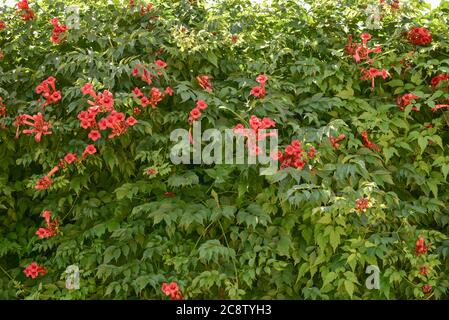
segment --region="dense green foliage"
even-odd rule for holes
[[[120,1],[107,5],[100,1],[29,1],[37,18],[24,22],[14,8],[6,8],[0,17],[7,25],[0,33],[0,95],[7,110],[0,120],[0,298],[59,299],[164,299],[161,282],[177,281],[186,299],[361,299],[448,299],[449,277],[449,250],[448,223],[449,121],[446,109],[431,111],[437,102],[449,98],[445,86],[432,89],[429,81],[438,74],[449,73],[449,2],[434,10],[419,1],[408,1],[395,11],[386,3],[382,8],[381,29],[367,29],[367,1],[343,0],[311,0],[306,8],[288,0],[276,0],[266,7],[243,0],[218,1],[213,8],[206,8],[201,1],[155,1],[151,12],[141,15],[138,0],[134,8]],[[189,127],[188,114],[199,98],[210,104],[201,121],[204,128],[231,128],[254,115],[275,119],[282,147],[297,139],[317,149],[317,157],[302,169],[287,168],[272,176],[261,176],[257,166],[229,165],[172,165],[169,158],[171,130]],[[116,109],[131,116],[138,103],[131,92],[134,87],[152,87],[130,74],[138,64],[151,64],[158,58],[168,63],[155,87],[172,86],[174,95],[165,97],[154,110],[150,106],[134,118],[139,122],[115,139],[102,138],[93,143],[99,152],[55,174],[53,185],[47,190],[35,190],[36,181],[51,170],[69,152],[81,153],[89,142],[88,131],[80,127],[77,115],[89,106],[80,88],[91,81],[96,91],[110,90],[114,96]],[[344,49],[349,34],[358,42],[363,31],[372,34],[368,46],[380,45],[383,51],[371,54],[373,67],[388,70],[389,78],[376,77],[374,91],[370,81],[361,79],[361,67],[370,68],[366,60],[358,64]],[[52,135],[44,135],[40,143],[25,133],[16,138],[15,116],[39,112],[52,124]],[[71,3],[80,6],[80,28],[67,30],[67,40],[59,44],[50,43],[52,17],[64,22],[67,16],[64,6]],[[63,99],[42,109],[35,86],[53,75]],[[42,212],[48,208],[59,223],[58,235],[40,240],[35,233],[43,225]],[[414,47],[403,34],[413,27],[428,27],[433,37],[431,45]],[[69,265],[80,266],[81,290],[66,290],[64,272]],[[369,264],[380,266],[381,290],[367,290],[365,269]],[[260,73],[268,75],[266,98],[257,100],[249,94]],[[48,273],[35,279],[26,278],[22,270],[33,260],[46,268]],[[396,97],[412,92],[420,98],[402,110],[396,105]],[[213,87],[212,93],[201,89],[195,77],[209,74]],[[430,249],[426,254],[416,255],[415,242],[422,235]],[[355,200],[368,197],[371,207],[361,212],[356,209]],[[361,135],[364,130],[380,149],[365,147]],[[338,148],[333,148],[328,136],[346,135]],[[421,286],[431,284],[432,292],[425,294]],[[428,274],[420,274],[420,266],[427,266]],[[147,174],[150,167],[157,173]]]

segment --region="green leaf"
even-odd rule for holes
[[[349,281],[350,280],[345,280],[344,282],[344,286],[346,291],[352,299],[354,291],[354,286],[353,282]]]
[[[428,137],[422,137],[422,136],[418,138],[418,144],[421,150],[420,153],[422,154],[428,145]]]

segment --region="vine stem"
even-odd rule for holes
[[[3,268],[0,264],[0,269],[12,280],[14,281],[15,279]]]
[[[79,197],[79,195],[78,193],[71,207],[67,213],[62,219],[61,221],[62,223],[69,214],[70,214],[74,207]]]
[[[236,263],[236,259],[234,256],[232,259],[235,273],[236,281],[238,288],[239,286],[238,272],[237,270]],[[219,224],[222,231],[222,233],[224,237],[227,247],[230,249],[230,245],[229,244],[223,227],[220,221],[218,220],[217,220]]]
[[[220,106],[217,108],[226,110],[230,112],[239,118],[242,122],[246,124],[246,126],[249,126],[249,123],[238,114],[236,112],[229,108],[224,106]]]

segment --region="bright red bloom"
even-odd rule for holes
[[[428,29],[424,28],[413,27],[407,34],[407,37],[409,42],[414,45],[425,46],[431,43],[432,41],[432,37]]]
[[[256,116],[252,115],[250,118],[249,122],[251,129],[256,130],[258,130],[261,125],[261,120]]]
[[[254,97],[262,99],[266,95],[266,91],[264,87],[262,86],[256,86],[252,88],[251,93]]]
[[[427,252],[428,251],[428,247],[425,244],[425,240],[421,235],[417,240],[415,246],[416,253],[418,256]]]
[[[169,87],[166,87],[164,92],[170,96],[174,95],[173,94],[173,90],[172,88],[168,86]]]
[[[153,63],[155,63],[155,65],[161,68],[165,68],[167,67],[167,63],[162,60],[157,60]]]
[[[138,98],[143,97],[143,93],[142,92],[139,88],[135,88],[134,87],[133,92]]]
[[[276,122],[269,118],[266,117],[262,119],[261,123],[260,128],[264,129],[273,128],[276,126]]]
[[[236,133],[240,133],[238,132],[242,133],[242,131],[244,128],[243,124],[238,124],[234,127],[233,132]]]
[[[84,154],[88,154],[92,155],[96,153],[97,151],[97,150],[94,145],[90,144],[91,145],[88,145],[85,149],[83,153],[84,156]]]
[[[149,4],[145,7],[144,5],[141,5],[140,15],[142,16],[150,12],[153,6],[153,4],[151,3]]]
[[[421,266],[420,268],[420,272],[418,272],[422,275],[426,275],[428,274],[428,270],[426,266]]]
[[[312,159],[313,158],[316,156],[316,148],[313,146],[312,146],[308,149],[307,156]]]
[[[98,127],[101,129],[99,130],[106,130],[108,126],[106,118],[101,119],[98,123]]]
[[[135,67],[132,72],[131,74],[132,76],[136,76],[139,75],[139,71],[138,67]]]
[[[293,155],[295,152],[294,148],[290,145],[288,145],[285,149],[285,153],[289,156]]]
[[[96,100],[87,102],[92,106],[88,110],[95,116],[97,112],[109,112],[114,110],[114,101],[113,94],[107,90],[105,90],[101,93],[95,94],[90,84],[86,84],[82,89],[83,94],[87,94],[92,95],[90,96]]]
[[[203,110],[207,108],[208,108],[208,104],[203,100],[198,100],[196,106],[198,108],[201,110]]]
[[[38,237],[42,239],[51,237],[52,235],[52,234],[48,229],[44,228],[39,228],[37,232],[36,230],[36,235],[38,235]]]
[[[153,175],[157,173],[157,170],[153,168],[148,169],[146,172],[148,175]]]
[[[396,102],[397,102],[398,107],[402,110],[404,110],[406,106],[411,105],[409,104],[416,102],[414,101],[420,99],[420,97],[415,95],[411,93],[407,93],[402,96],[398,97]],[[412,107],[412,110],[417,111],[419,111],[420,110],[416,107]]]
[[[1,96],[0,99],[0,117],[4,116],[5,114],[6,116],[6,106],[3,102],[3,100]]]
[[[52,43],[58,44],[64,41],[66,37],[64,34],[68,29],[69,28],[65,25],[60,24],[59,19],[57,18],[53,18],[50,22],[54,27],[52,33],[52,35],[50,39]]]
[[[88,138],[95,142],[96,141],[101,138],[101,133],[97,130],[93,130],[89,133],[88,137],[90,137]]]
[[[262,74],[260,75],[256,78],[256,81],[262,86],[264,86],[268,79],[268,77],[266,75]]]
[[[182,300],[183,298],[179,287],[177,283],[176,282],[172,282],[169,284],[168,284],[164,282],[162,285],[162,290],[165,295],[170,297],[173,300]]]
[[[96,95],[95,92],[93,88],[93,84],[89,83],[87,83],[82,87],[81,91],[83,95],[87,95],[88,94],[94,97],[95,99]]]
[[[381,149],[380,148],[378,145],[369,140],[368,135],[369,134],[365,131],[364,131],[361,133],[364,145],[366,147],[376,152],[380,152]]]
[[[337,143],[339,142],[344,139],[345,139],[345,135],[343,134],[341,134],[336,138],[332,136],[329,137],[329,138],[334,149],[338,149],[340,145]]]
[[[384,79],[385,79],[390,76],[390,75],[387,70],[383,69],[379,70],[375,68],[371,68],[367,70],[364,68],[362,68],[361,71],[363,75],[362,74],[361,80],[371,80],[372,82],[372,90],[374,90],[374,79],[377,77],[381,77]]]
[[[39,276],[40,273],[42,276],[46,274],[47,272],[45,268],[40,266],[35,262],[33,262],[27,266],[23,271],[26,276],[29,277],[33,278],[33,279]]]
[[[378,53],[382,51],[381,47],[377,46],[373,48],[368,48],[367,43],[371,38],[371,35],[367,33],[363,33],[360,37],[361,37],[362,43],[353,42],[352,35],[349,35],[348,38],[347,43],[344,48],[345,53],[353,56],[353,57],[357,64],[363,60],[367,60],[370,65],[373,62],[369,55],[371,53]]]
[[[36,233],[41,239],[50,237],[55,236],[58,230],[58,222],[55,218],[52,222],[51,219],[51,213],[49,210],[45,210],[42,215],[46,223],[47,227],[48,228],[39,228],[37,232]]]
[[[155,109],[157,105],[162,99],[162,94],[158,88],[154,87],[153,87],[150,92],[150,104],[153,109]]]
[[[55,84],[56,80],[54,77],[50,76],[45,80],[38,85],[35,89],[36,94],[41,94],[46,100],[45,104],[42,106],[44,107],[50,104],[54,104],[58,103],[61,99],[61,92],[56,90],[56,86]]]
[[[133,117],[131,116],[127,118],[126,121],[127,125],[132,126],[134,126],[137,122],[137,120]]]
[[[254,115],[252,115],[249,120],[250,128],[246,128],[241,124],[236,125],[233,132],[244,136],[248,138],[246,145],[249,151],[252,156],[260,154],[263,150],[257,144],[257,142],[269,136],[273,136],[277,134],[276,132],[261,132],[260,130],[268,129],[272,127],[275,127],[276,123],[272,119],[268,118],[261,119]]]
[[[431,292],[432,288],[432,286],[428,284],[424,284],[426,285],[423,285],[422,289],[423,293],[427,294]]]
[[[77,155],[73,153],[68,153],[64,158],[65,162],[67,162],[67,164],[70,164],[77,160]]]
[[[0,30],[2,30],[6,28],[6,23],[4,21],[0,21]]]
[[[201,112],[199,108],[194,108],[190,113],[190,118],[188,118],[194,120],[192,121],[198,120],[201,116]]]
[[[306,164],[307,160],[304,156],[304,151],[302,148],[302,143],[298,140],[293,140],[290,145],[286,146],[284,153],[281,152],[276,155],[281,164],[280,167],[281,170],[288,167],[293,167],[297,169],[303,169]]]
[[[370,202],[368,198],[363,197],[356,200],[356,210],[359,212],[365,212],[369,207],[370,209]]]
[[[361,37],[363,45],[364,44],[365,44],[371,39],[371,35],[367,33],[362,33],[360,37]]]
[[[51,124],[47,122],[44,121],[43,116],[41,113],[35,114],[37,115],[31,116],[26,114],[22,115],[24,118],[23,124],[28,125],[32,128],[30,129],[23,130],[24,135],[25,134],[35,134],[35,138],[34,138],[36,142],[40,142],[41,140],[42,135],[49,135],[53,133],[49,131],[51,128]],[[30,121],[34,121],[35,122],[30,122]]]
[[[431,85],[434,90],[438,86],[440,82],[449,80],[449,74],[441,74],[437,76],[436,76],[431,79]],[[448,83],[446,81],[446,86]]]
[[[202,76],[198,76],[197,79],[199,83],[200,86],[205,90],[209,92],[212,92],[213,88],[212,84],[210,82],[209,76],[205,75],[200,75]]]
[[[20,10],[21,15],[23,20],[28,21],[34,19],[35,15],[34,11],[30,9],[28,2],[28,0],[20,0],[17,4],[17,6]]]
[[[38,181],[36,184],[35,189],[40,190],[45,190],[50,188],[53,182],[48,176],[45,176],[38,180]]]
[[[18,8],[22,10],[26,10],[30,9],[29,7],[28,0],[21,0],[16,4]]]
[[[392,10],[396,10],[400,8],[399,0],[392,0],[391,4],[390,5],[390,6]]]

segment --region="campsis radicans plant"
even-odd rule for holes
[[[104,90],[103,93],[96,93],[93,88],[93,84],[87,83],[82,87],[81,91],[83,95],[89,95],[96,101],[87,101],[91,106],[89,109],[90,112],[109,112],[114,110],[114,101],[113,94],[107,90]]]
[[[196,78],[201,88],[209,92],[212,92],[213,88],[213,87],[210,81],[210,77],[206,75],[200,75],[196,77]]]
[[[55,219],[51,220],[51,213],[49,210],[45,210],[42,215],[45,221],[47,227],[45,228],[40,228],[36,231],[36,235],[38,235],[38,237],[42,239],[45,238],[49,238],[56,235],[56,234],[58,230],[58,223],[57,219]]]
[[[59,161],[58,165],[52,168],[52,170],[46,175],[40,178],[35,185],[35,189],[40,190],[47,190],[52,186],[53,182],[51,178],[55,173],[61,169],[65,169],[69,165],[75,162],[80,162],[85,159],[87,155],[91,155],[96,154],[97,150],[94,145],[90,144],[85,147],[85,149],[81,155],[80,159],[76,154],[72,153],[68,153],[64,158]]]
[[[197,121],[201,116],[202,115],[201,110],[204,110],[208,108],[208,104],[203,100],[201,100],[201,99],[197,101],[196,106],[194,109],[193,108],[189,114],[189,118],[188,119],[189,123],[192,123],[193,121]]]
[[[105,131],[109,128],[112,132],[107,136],[110,139],[125,133],[129,127],[134,126],[138,121],[130,115],[127,119],[124,113],[116,111],[114,108],[114,101],[113,94],[106,90],[102,93],[95,93],[92,84],[88,83],[82,87],[81,93],[90,95],[96,101],[87,101],[91,106],[86,110],[80,112],[77,116],[80,122],[80,126],[85,129],[90,129],[88,136],[92,141],[96,141],[101,138],[101,134],[99,130]],[[109,114],[97,121],[97,115],[109,112]]]
[[[27,21],[31,20],[35,18],[35,14],[33,10],[29,7],[28,0],[20,0],[16,5],[19,9],[19,11],[23,20],[26,21]]]
[[[394,10],[398,10],[400,8],[400,4],[399,0],[392,0],[390,4],[391,9]]]
[[[425,241],[424,237],[420,236],[416,241],[415,248],[416,254],[419,256],[423,254],[427,253],[428,249],[429,248],[425,245]]]
[[[252,88],[251,93],[254,97],[261,99],[265,97],[266,93],[265,85],[268,79],[268,78],[266,75],[262,74],[256,78],[256,80],[259,84],[259,86],[256,86]]]
[[[411,93],[408,93],[401,96],[397,97],[396,103],[401,110],[403,110],[409,105],[413,103],[417,100],[421,98],[420,97]],[[414,105],[411,110],[418,111],[420,110],[416,107]]]
[[[152,7],[153,9],[153,5],[154,4],[150,3],[148,4],[146,5],[148,6],[144,6],[142,3],[140,10],[140,15],[143,16],[151,12]]]
[[[431,292],[432,288],[432,286],[428,284],[424,284],[426,285],[423,285],[422,289],[423,293],[427,294]]]
[[[364,197],[357,199],[355,202],[355,207],[356,211],[360,212],[364,212],[371,207],[371,203],[369,199],[365,197]]]
[[[68,29],[69,28],[65,25],[60,23],[58,18],[54,18],[50,21],[53,26],[52,35],[50,39],[52,43],[58,44],[66,40],[66,33]]]
[[[163,73],[161,71],[167,67],[167,63],[165,61],[158,59],[160,60],[156,60],[151,66],[138,64],[133,70],[131,74],[131,76],[136,77],[140,77],[140,79],[150,85],[153,83],[153,78],[154,80],[157,76],[161,76]]]
[[[6,23],[5,22],[0,20],[0,31],[6,28]]]
[[[441,103],[434,105],[436,106],[431,109],[432,112],[435,112],[440,109],[445,109],[449,110],[449,97],[446,101],[448,102],[446,103]]]
[[[34,140],[39,143],[43,135],[48,135],[52,134],[51,130],[51,123],[44,121],[44,116],[40,112],[33,116],[27,114],[19,115],[14,123],[17,129],[16,137],[18,137],[19,129],[21,125],[27,125],[31,127],[22,131],[25,134],[30,135],[34,135]]]
[[[106,130],[107,128],[111,129],[111,133],[108,136],[109,139],[119,136],[125,133],[128,129],[128,128],[133,126],[138,122],[134,117],[130,116],[126,118],[124,113],[113,110],[107,117],[103,118],[98,122],[98,126],[100,130]],[[89,138],[95,141],[100,137],[99,131],[94,130],[89,134]]]
[[[250,128],[245,128],[242,124],[238,124],[233,128],[234,133],[239,134],[247,138],[246,146],[247,146],[252,156],[260,154],[262,150],[258,145],[258,141],[265,138],[269,136],[275,136],[277,132],[260,132],[260,130],[264,130],[272,128],[275,128],[276,124],[277,123],[268,117],[261,119],[254,115],[251,115],[249,122]]]
[[[173,94],[172,88],[168,87],[166,89],[163,94],[157,87],[151,87],[150,91],[148,96],[145,96],[141,89],[137,88],[133,89],[133,94],[134,94],[136,98],[140,98],[140,104],[142,108],[146,108],[149,105],[152,109],[156,109],[157,106],[168,93],[168,95]]]
[[[290,144],[286,146],[283,154],[280,150],[278,153],[278,159],[280,163],[280,170],[284,169],[288,167],[293,167],[297,169],[303,169],[307,162],[307,158],[305,156],[305,152],[302,146],[302,143],[298,140],[293,140]]]
[[[147,68],[139,64],[133,70],[131,74],[134,77],[140,77],[140,79],[150,85],[153,83],[153,80],[155,77],[156,76],[149,72]]]
[[[428,274],[428,270],[426,266],[421,266],[420,269],[419,274],[422,275],[426,275]]]
[[[334,149],[338,149],[340,145],[339,142],[345,139],[346,138],[345,134],[341,134],[337,137],[335,137],[331,135],[329,137],[330,143],[331,141],[332,146]]]
[[[429,45],[432,41],[432,36],[429,31],[429,30],[423,27],[419,28],[420,27],[413,27],[407,34],[407,38],[410,43],[416,46],[424,46]]]
[[[363,141],[364,146],[367,148],[372,150],[376,152],[380,152],[380,150],[381,150],[379,146],[373,142],[369,140],[367,131],[363,131],[361,134]]]
[[[435,90],[439,85],[442,81],[444,84],[444,88],[445,90],[449,90],[449,74],[441,74],[436,76],[431,79],[431,85],[433,90]]]
[[[366,60],[370,64],[373,62],[369,55],[371,53],[380,53],[382,50],[380,46],[375,47],[370,49],[367,44],[370,39],[371,39],[371,35],[367,33],[361,33],[360,37],[362,41],[361,43],[353,42],[352,34],[348,36],[348,41],[344,48],[345,52],[349,55],[353,56],[356,63],[360,63],[361,61]]]
[[[162,283],[162,291],[165,295],[170,297],[171,300],[183,300],[183,297],[180,289],[178,284],[175,282],[167,283],[163,282],[165,283]]]
[[[7,112],[6,106],[3,102],[2,96],[1,98],[0,96],[0,117],[6,116],[6,112]]]
[[[361,68],[361,74],[362,72],[361,80],[367,80],[372,82],[372,91],[374,91],[375,85],[375,78],[377,77],[381,77],[385,79],[390,76],[389,72],[387,70],[383,69],[369,68],[370,69]]]
[[[27,266],[23,271],[26,276],[31,278],[34,279],[40,275],[44,276],[45,275],[47,274],[47,270],[43,267],[38,265],[36,262],[33,262]]]
[[[61,99],[61,95],[60,91],[56,90],[56,84],[55,86],[56,79],[52,76],[50,76],[36,87],[35,92],[38,94],[42,95],[42,96],[46,101],[42,107],[44,108],[45,106],[58,103]]]
[[[48,176],[46,175],[39,179],[36,184],[35,187],[36,190],[45,190],[49,189],[52,185],[53,184],[53,180]]]

